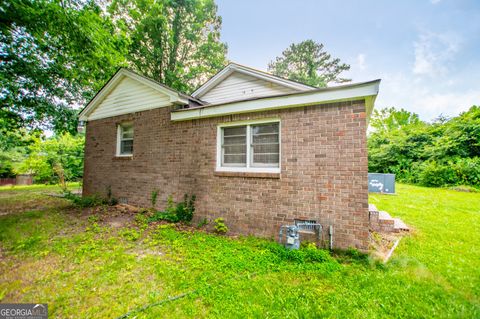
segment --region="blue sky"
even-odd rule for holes
[[[323,43],[328,52],[351,65],[351,70],[345,75],[357,82],[381,78],[382,82],[375,108],[390,106],[401,107],[419,114],[423,120],[432,120],[440,114],[452,116],[466,110],[473,104],[480,105],[480,0],[452,0],[378,1],[368,0],[349,1],[279,0],[217,0],[219,14],[223,19],[222,40],[228,44],[228,58],[235,62],[266,70],[268,62],[273,59],[292,43],[310,39]]]

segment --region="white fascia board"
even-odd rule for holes
[[[130,71],[126,69],[120,69],[107,83],[101,90],[88,104],[81,112],[79,115],[79,121],[87,121],[90,119],[90,115],[95,109],[104,99],[117,85],[124,77],[128,77],[164,94],[168,96],[172,104],[177,104],[184,105],[188,104],[188,100],[182,97],[181,97],[179,93],[173,90],[169,89]],[[129,114],[124,112],[122,113],[111,115],[114,116],[125,114]],[[95,119],[109,117],[107,116],[103,116]]]
[[[342,87],[294,94],[243,101],[208,106],[182,110],[171,112],[171,121],[180,121],[220,116],[227,115],[262,111],[311,105],[345,101],[356,99],[365,98],[367,105],[367,112],[370,107],[370,112],[373,107],[374,97],[378,94],[380,80],[370,82],[357,85],[349,85]]]

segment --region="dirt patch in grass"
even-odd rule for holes
[[[84,220],[88,220],[92,222],[97,222],[103,225],[109,226],[113,228],[121,228],[131,226],[133,225],[136,214],[139,212],[139,209],[133,206],[124,204],[120,204],[112,206],[102,206],[87,208],[80,209],[79,217]]]
[[[390,256],[389,255],[397,242],[399,240],[406,234],[402,233],[383,233],[371,231],[370,234],[369,243],[371,255],[375,258],[382,261],[387,261]]]

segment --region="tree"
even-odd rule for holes
[[[324,51],[324,44],[317,43],[312,40],[307,40],[297,44],[291,44],[286,50],[282,52],[282,56],[278,57],[268,65],[268,70],[275,75],[316,87],[326,87],[328,83],[334,82],[338,83],[350,82],[352,80],[340,77],[341,73],[350,69],[349,64],[341,63],[339,58],[332,58],[330,54]]]
[[[225,65],[226,44],[220,42],[221,19],[217,14],[217,8],[213,0],[114,0],[109,10],[115,18],[117,27],[123,30],[128,35],[130,43],[128,57],[131,66],[137,71],[177,90],[184,92],[190,92],[196,87],[205,81]]]
[[[36,128],[75,133],[77,109],[87,101],[124,62],[124,54],[126,46],[125,38],[118,34],[110,19],[93,0],[73,0],[69,1],[47,0],[0,0],[0,80],[0,91],[1,109],[4,114],[9,114],[9,125],[32,129]]]
[[[29,153],[25,160],[18,167],[17,172],[24,173],[33,174],[37,182],[55,183],[63,180],[72,181],[83,177],[84,137],[80,135],[74,136],[66,133],[48,139],[36,138],[34,143],[28,147]]]
[[[476,186],[480,186],[480,107],[472,106],[468,111],[450,119],[442,118],[431,123],[426,123],[420,120],[416,114],[401,110],[390,108],[375,112],[370,121],[375,130],[368,135],[368,163],[370,172],[395,173],[397,180],[431,186],[439,186],[460,184]]]
[[[393,107],[377,110],[375,109],[373,114],[370,120],[370,126],[376,131],[384,131],[388,132],[409,125],[418,124],[421,122],[417,114],[408,111],[403,109],[397,110]]]

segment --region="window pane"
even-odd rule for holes
[[[252,134],[257,135],[257,134],[274,133],[278,134],[278,123],[268,123],[270,124],[266,124],[256,125],[252,126]]]
[[[226,137],[225,135],[223,144],[226,145],[231,145],[246,144],[246,137],[244,136],[236,136]]]
[[[253,125],[251,129],[252,133],[252,161],[251,159],[252,166],[278,167],[279,163],[279,123],[268,123],[270,124]]]
[[[125,140],[120,142],[120,147],[121,145],[120,154],[124,155],[128,154],[132,154],[133,152],[133,140]]]
[[[279,154],[254,154],[253,159],[254,164],[255,164],[259,166],[272,166],[277,167],[279,162]]]
[[[122,139],[125,138],[133,138],[133,126],[131,125],[122,125],[121,127],[122,135]]]
[[[278,133],[274,134],[270,134],[258,135],[253,135],[253,142],[254,144],[269,143],[277,143],[279,142],[278,137]]]
[[[261,144],[259,145],[253,145],[253,150],[254,154],[273,153],[279,154],[279,144]]]
[[[247,149],[246,140],[246,126],[241,126],[237,127],[231,127],[223,128],[223,141],[222,150],[223,156],[222,161],[222,165],[231,166],[239,166],[243,167],[246,166],[246,153]]]
[[[224,160],[223,164],[229,164],[232,166],[245,166],[246,164],[246,154],[241,155],[243,154],[236,155],[238,154],[232,155],[224,154]],[[233,164],[237,164],[238,165],[233,165]]]
[[[245,136],[246,134],[246,126],[241,126],[237,127],[229,127],[223,128],[224,136],[225,137],[234,135],[238,135]]]
[[[246,145],[244,144],[242,145],[234,145],[230,146],[226,145],[224,147],[224,154],[246,154]]]

